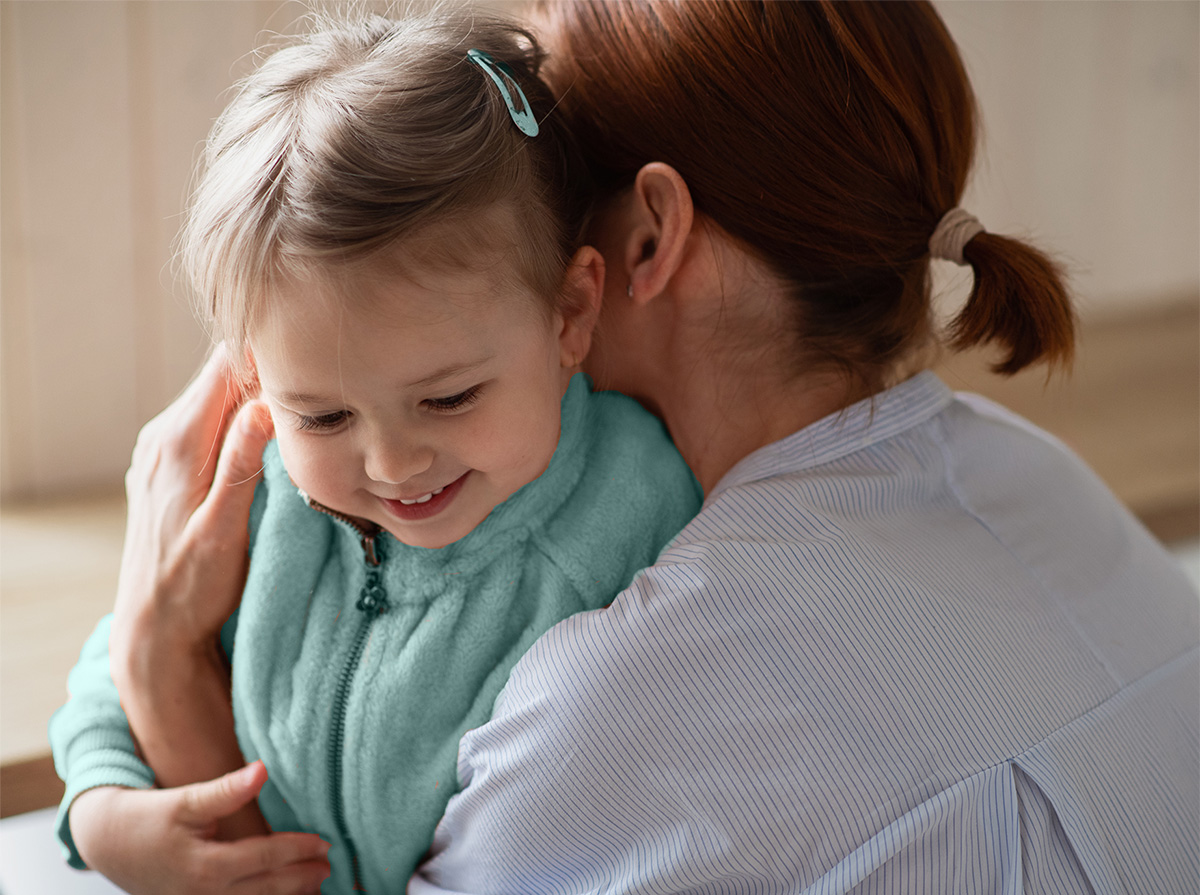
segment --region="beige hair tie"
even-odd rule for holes
[[[981,232],[986,232],[982,224],[972,215],[961,208],[956,207],[947,212],[941,219],[930,238],[928,245],[932,257],[951,261],[961,266],[966,263],[962,254],[963,249],[968,242]]]

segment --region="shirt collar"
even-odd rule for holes
[[[746,456],[723,476],[708,496],[709,501],[727,489],[783,474],[809,469],[861,450],[920,424],[943,410],[953,399],[953,393],[933,372],[926,370],[891,388],[825,417],[776,442],[765,446]]]

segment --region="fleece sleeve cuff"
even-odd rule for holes
[[[92,730],[78,734],[70,750],[76,754],[72,762],[68,785],[57,814],[55,828],[64,857],[69,865],[77,869],[87,868],[76,847],[70,828],[69,811],[75,799],[85,791],[104,786],[116,786],[145,789],[154,787],[154,772],[136,757],[128,733],[110,730]]]

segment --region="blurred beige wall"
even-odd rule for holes
[[[138,428],[178,391],[202,357],[207,344],[172,276],[170,252],[193,161],[226,87],[253,62],[251,52],[267,31],[288,30],[300,16],[299,6],[278,2],[63,2],[59,0],[4,0],[0,5],[0,290],[0,496],[10,498],[118,488]],[[1067,260],[1085,314],[1104,315],[1200,294],[1200,4],[1193,2],[943,2],[938,5],[964,53],[983,111],[986,141],[966,204],[993,230],[1029,234]]]
[[[251,54],[268,28],[282,28],[295,19],[297,11],[277,2],[4,2],[0,3],[0,215],[2,298],[0,325],[0,496],[7,498],[118,488],[138,428],[175,394],[203,357],[208,339],[194,321],[183,290],[174,284],[170,254],[194,159],[231,81],[253,64]]]
[[[1070,273],[1081,312],[1087,317],[1122,312],[1140,303],[1159,303],[1200,297],[1200,3],[1165,0],[994,2],[943,0],[936,4],[961,50],[982,110],[983,134],[975,171],[964,202],[990,229],[1032,237],[1062,260]]]

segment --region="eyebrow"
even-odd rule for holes
[[[488,355],[473,361],[448,365],[421,379],[412,383],[411,387],[427,387],[459,374],[471,371],[483,365],[492,359],[494,355]]]
[[[277,395],[277,400],[285,404],[292,404],[313,406],[331,404],[330,400],[326,398],[305,393],[291,392],[284,392]]]
[[[448,365],[437,370],[431,374],[410,384],[414,388],[422,388],[431,386],[457,375],[468,372],[482,366],[492,359],[495,355],[489,355],[473,361]],[[293,392],[282,392],[277,398],[285,403],[292,403],[310,406],[331,404],[331,399],[327,397],[314,395],[309,393]]]

